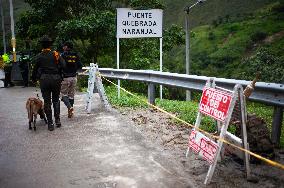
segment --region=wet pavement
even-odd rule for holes
[[[125,188],[129,187],[133,188],[186,187],[194,187],[192,181],[188,175],[182,170],[181,163],[176,160],[174,156],[148,140],[139,133],[130,121],[115,111],[109,112],[105,111],[97,94],[94,98],[93,109],[92,114],[87,114],[84,109],[84,94],[77,95],[75,101],[75,117],[71,119],[67,119],[67,111],[61,102],[61,112],[62,128],[57,128],[52,132],[48,131],[46,126],[42,120],[37,119],[37,131],[35,132],[28,129],[28,123],[25,105],[26,99],[31,96],[35,96],[40,91],[35,88],[28,88],[14,87],[12,88],[0,88],[0,187],[19,187],[23,188],[44,187],[64,187]]]

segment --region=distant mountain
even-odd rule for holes
[[[204,21],[202,25],[191,28],[190,52],[191,66],[191,73],[199,75],[252,80],[258,70],[261,72],[261,81],[271,82],[284,83],[284,73],[283,75],[284,66],[283,62],[284,58],[284,1],[274,1],[260,8],[255,8],[250,12],[238,13],[238,16],[226,15],[223,17],[220,16],[214,19],[212,13],[211,24],[205,24],[210,20]],[[173,47],[172,52],[164,58],[166,64],[172,72],[184,73],[185,46]],[[201,17],[196,17],[199,22],[203,22]],[[204,8],[203,12],[205,12],[206,7],[199,7]]]
[[[196,27],[196,26],[209,24],[216,20],[220,18],[230,17],[234,17],[250,13],[271,3],[276,1],[274,0],[208,0],[203,3],[198,4],[198,5],[191,9],[190,14],[190,23],[191,27]],[[166,26],[170,24],[175,24],[183,26],[185,17],[184,7],[189,6],[194,4],[198,0],[164,0],[166,7],[164,11],[164,22]]]
[[[195,27],[201,25],[209,24],[216,20],[220,18],[224,18],[227,16],[233,17],[249,13],[263,7],[268,4],[276,0],[208,0],[196,6],[190,11],[190,26]],[[164,22],[165,26],[172,24],[176,24],[182,26],[184,25],[184,20],[185,16],[184,7],[190,5],[194,4],[198,0],[164,0],[166,7],[164,11]],[[14,17],[16,21],[21,13],[29,9],[29,5],[23,0],[13,0],[14,12]],[[9,0],[2,0],[3,7],[4,11],[5,23],[5,28],[10,32],[10,21],[9,4]],[[2,30],[0,32],[2,35]]]

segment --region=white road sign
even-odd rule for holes
[[[161,38],[162,36],[162,26],[163,10],[159,9],[141,10],[135,10],[127,8],[118,8],[117,11],[117,38],[135,38],[150,37],[154,37]]]

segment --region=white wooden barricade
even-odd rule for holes
[[[210,78],[207,82],[204,88],[201,100],[199,106],[199,110],[195,124],[195,128],[192,129],[189,139],[189,143],[186,155],[187,158],[190,149],[201,156],[210,163],[210,165],[204,184],[209,184],[212,178],[218,159],[219,159],[223,144],[222,139],[228,140],[229,142],[248,150],[247,135],[246,127],[247,115],[246,111],[245,98],[243,94],[243,89],[241,85],[237,84],[232,91],[216,86],[213,78]],[[217,143],[201,133],[197,129],[200,125],[203,114],[209,116],[217,120],[218,129],[221,128],[221,131]],[[232,114],[237,100],[239,100],[240,110],[241,115],[242,139],[239,138],[232,134],[227,131]],[[249,156],[247,152],[242,152],[242,153],[246,168],[246,175],[248,179],[250,177]]]
[[[92,100],[92,99],[94,92],[95,87],[96,87],[102,102],[107,110],[110,110],[111,108],[106,95],[99,72],[97,64],[91,63],[90,66],[89,70],[88,87],[86,97],[86,109],[89,114],[91,112]]]

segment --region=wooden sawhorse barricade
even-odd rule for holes
[[[88,87],[86,97],[86,109],[89,114],[91,112],[92,104],[92,99],[94,92],[95,87],[98,92],[101,99],[105,107],[108,111],[112,108],[111,107],[108,101],[102,82],[100,74],[98,68],[97,64],[91,63],[90,66],[89,70]]]
[[[220,154],[222,150],[223,142],[222,140],[226,140],[233,144],[248,150],[247,135],[246,127],[247,117],[245,98],[243,94],[243,90],[242,86],[238,84],[234,87],[233,91],[225,89],[226,88],[217,87],[213,78],[210,78],[207,82],[203,90],[203,91],[199,106],[199,110],[195,124],[194,128],[191,131],[188,148],[186,154],[187,158],[190,149],[201,156],[210,163],[210,165],[204,184],[209,184],[212,178],[217,162],[220,157]],[[209,116],[213,118],[217,121],[218,129],[221,129],[219,137],[217,143],[210,139],[200,132],[198,131],[201,121],[203,115]],[[227,131],[229,124],[235,105],[239,105],[240,110],[240,114],[242,133],[242,139],[239,138],[232,134]],[[246,168],[246,175],[248,179],[250,176],[249,155],[247,152],[241,152],[242,157],[244,161]],[[239,103],[236,103],[238,99]],[[237,154],[240,154],[239,150]]]

